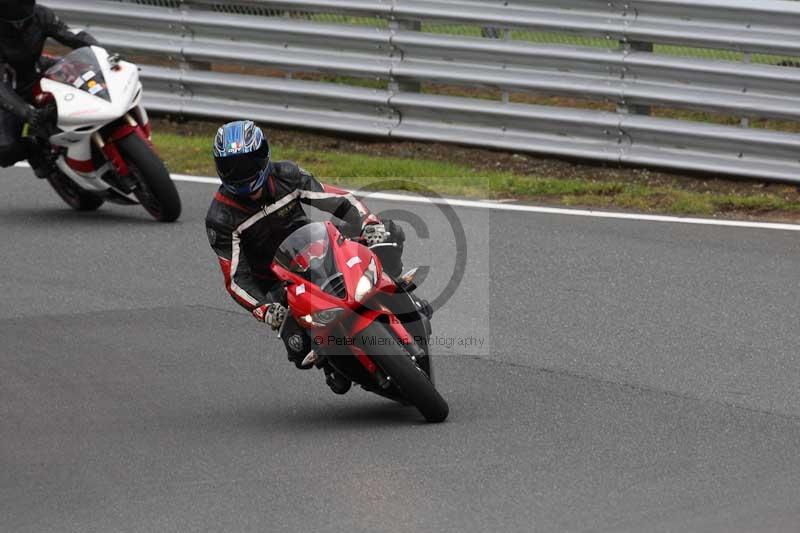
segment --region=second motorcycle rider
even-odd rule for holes
[[[71,48],[77,48],[97,44],[96,40],[84,31],[76,35],[47,7],[35,5],[35,0],[0,0],[0,167],[10,166],[23,159],[28,159],[38,177],[45,178],[53,169],[44,156],[43,151],[34,137],[22,137],[23,125],[27,121],[35,131],[42,128],[53,118],[48,110],[34,108],[31,104],[33,87],[43,71],[50,66],[42,55],[46,39],[50,37]]]

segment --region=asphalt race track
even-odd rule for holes
[[[373,210],[427,221],[428,236],[416,237],[409,225],[406,264],[435,265],[421,292],[431,297],[442,292],[461,256],[467,259],[462,282],[434,319],[438,386],[452,408],[447,423],[427,426],[416,412],[356,389],[341,398],[328,391],[320,371],[296,371],[269,330],[248,317],[226,294],[202,224],[214,186],[180,182],[185,213],[176,225],[155,224],[142,209],[105,206],[95,213],[74,213],[26,169],[0,170],[2,247],[0,270],[0,532],[227,531],[797,531],[800,526],[800,282],[800,234],[793,232],[457,209],[467,246],[457,247],[450,226],[435,206],[368,201]]]

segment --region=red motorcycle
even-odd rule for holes
[[[365,245],[345,238],[331,222],[316,222],[301,227],[285,239],[276,253],[271,267],[276,276],[286,283],[289,312],[302,327],[307,328],[315,346],[305,361],[321,367],[327,363],[337,372],[367,390],[399,402],[414,405],[429,422],[442,422],[448,417],[449,407],[434,386],[431,359],[429,351],[430,324],[407,291],[413,290],[413,273],[396,282],[383,272],[378,256]]]

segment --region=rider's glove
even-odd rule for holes
[[[362,230],[362,237],[366,244],[369,246],[386,242],[389,235],[384,224],[382,223],[372,223],[364,226]]]
[[[44,134],[51,125],[54,117],[54,111],[51,107],[39,108],[35,108],[31,106],[27,114],[26,119],[32,132],[35,134],[39,134],[45,136]]]
[[[279,330],[287,315],[287,308],[279,303],[271,303],[269,304],[265,304],[255,308],[252,313],[256,319],[267,324],[274,330]]]
[[[43,72],[49,69],[57,63],[59,59],[56,57],[51,56],[47,54],[43,54],[38,60],[39,71]]]
[[[81,42],[82,46],[99,46],[99,41],[90,34],[85,31],[81,31],[76,34],[75,38]]]

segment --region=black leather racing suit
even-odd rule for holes
[[[19,30],[10,23],[0,20],[0,166],[10,166],[20,160],[32,157],[37,148],[32,139],[21,139],[22,129],[32,101],[32,88],[41,75],[39,61],[47,38],[51,37],[68,47],[75,48],[97,44],[95,39],[83,32],[77,35],[70,32],[65,24],[48,8],[37,5],[34,9],[33,17]]]
[[[346,191],[322,184],[310,174],[292,162],[273,162],[260,200],[253,201],[246,197],[231,195],[220,186],[207,213],[206,226],[209,242],[217,255],[227,290],[238,303],[259,318],[258,311],[261,306],[276,302],[285,304],[284,288],[269,267],[279,244],[295,230],[311,222],[301,204],[307,204],[330,213],[345,223],[340,229],[346,237],[359,236],[364,221],[375,218],[362,203]],[[290,359],[297,363],[311,350],[310,339],[292,317],[288,315],[282,334]]]

